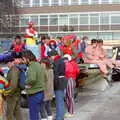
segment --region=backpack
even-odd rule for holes
[[[22,65],[16,65],[20,72],[20,74],[19,78],[20,76],[19,81],[19,88],[22,90],[26,89],[25,88],[26,73],[27,67],[25,64],[20,64]]]

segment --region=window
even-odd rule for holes
[[[81,4],[89,4],[89,1],[87,0],[81,0]]]
[[[80,20],[79,18],[80,22],[80,25],[88,25],[88,15],[87,14],[83,14],[81,15],[80,16]]]
[[[99,4],[99,0],[91,0],[91,4]]]
[[[90,14],[90,25],[95,25],[99,24],[99,15],[97,14]]]
[[[48,16],[46,15],[41,15],[40,18],[40,25],[48,25]]]
[[[59,0],[52,0],[51,4],[53,5],[51,6],[58,6],[59,4]]]
[[[20,20],[21,22],[21,26],[24,27],[22,26],[27,26],[29,22],[29,16],[21,16]]]
[[[112,16],[111,17],[111,24],[120,24],[120,14]]]
[[[113,33],[113,40],[119,40],[120,38],[120,33]]]
[[[60,16],[59,21],[59,25],[68,25],[68,16],[66,15],[60,15],[59,18]]]
[[[50,18],[50,25],[58,25],[58,16],[56,15],[51,15]]]
[[[98,33],[99,35],[99,39],[108,40],[112,40],[112,34],[111,33],[107,33],[103,32],[105,33]]]
[[[61,0],[61,5],[68,5],[69,0]]]
[[[120,3],[120,0],[112,0],[112,3],[116,3],[114,4]]]
[[[69,24],[72,25],[78,25],[78,15],[70,15],[69,18]]]
[[[103,24],[107,24],[108,26],[109,22],[109,14],[101,14],[100,19],[100,24],[105,25]]]
[[[34,6],[40,6],[40,0],[32,0],[33,3],[31,4]]]
[[[108,4],[109,2],[109,0],[101,0],[101,3],[104,4]]]
[[[38,25],[38,16],[31,16],[30,19],[31,22],[32,20],[34,24],[37,25]]]
[[[23,7],[30,7],[30,0],[22,0],[21,3]]]
[[[42,6],[49,6],[49,0],[42,0],[41,3],[42,1]]]
[[[71,5],[78,5],[79,3],[79,1],[77,0],[71,0]]]

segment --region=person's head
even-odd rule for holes
[[[45,42],[48,43],[50,39],[50,37],[49,36],[45,36]]]
[[[22,54],[18,54],[20,55],[16,55],[14,58],[14,64],[19,64],[23,63],[22,56]]]
[[[41,58],[40,64],[45,64],[46,69],[50,69],[51,68],[51,64],[49,59],[47,58],[43,58],[42,60]]]
[[[92,39],[91,41],[91,45],[94,47],[97,47],[97,39]]]
[[[19,35],[15,37],[15,42],[16,44],[20,44],[21,42],[21,35],[20,37]]]
[[[45,36],[41,36],[41,43],[44,44],[46,43],[46,39],[45,41],[46,37]]]
[[[66,53],[63,57],[65,62],[71,61],[72,59],[71,55],[67,54]]]
[[[29,28],[31,28],[35,25],[34,24],[31,20],[28,24]]]
[[[99,47],[102,47],[103,45],[103,40],[102,39],[98,39],[97,44],[98,42],[97,46]]]
[[[50,59],[54,60],[57,55],[58,57],[58,52],[56,51],[52,51],[48,53],[48,55],[50,58]]]
[[[14,59],[11,59],[7,64],[7,66],[9,69],[14,66]]]
[[[89,40],[88,39],[88,36],[83,36],[82,40],[85,41]]]
[[[34,61],[36,61],[36,57],[35,56],[32,52],[33,51],[27,50],[23,52],[22,55],[22,59],[25,64],[29,64],[29,62]]]

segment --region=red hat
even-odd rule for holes
[[[34,25],[35,24],[31,21],[27,24],[30,26]]]

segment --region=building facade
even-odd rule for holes
[[[11,16],[11,20],[16,22],[14,22],[14,31],[11,31],[11,33],[14,32],[17,34],[25,34],[25,30],[27,26],[29,21],[33,21],[35,24],[37,30],[38,30],[39,34],[48,34],[55,37],[57,36],[61,36],[65,34],[75,33],[80,37],[87,35],[90,39],[93,38],[100,38],[106,40],[119,40],[120,38],[120,0],[22,0],[20,5],[18,5],[18,14],[16,15]]]

